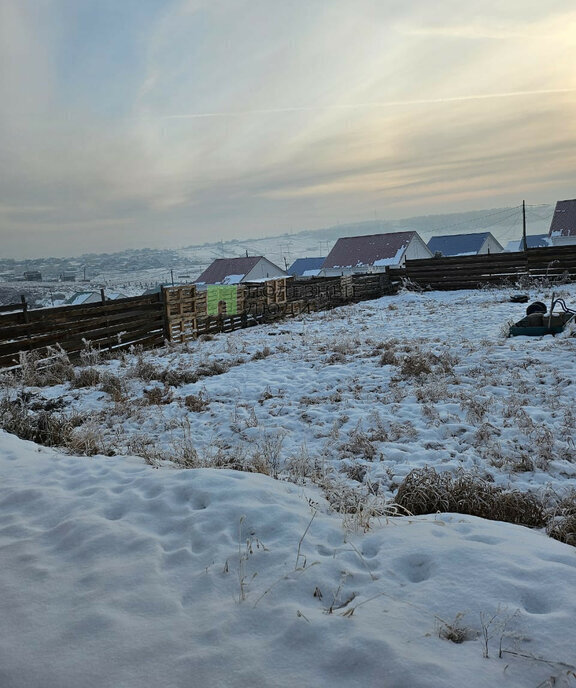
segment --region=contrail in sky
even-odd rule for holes
[[[520,91],[485,94],[468,95],[451,97],[394,101],[374,102],[344,105],[333,105],[310,107],[295,107],[271,109],[259,109],[238,111],[180,114],[163,116],[166,119],[189,119],[219,117],[239,117],[248,115],[275,114],[298,112],[310,112],[326,110],[346,110],[393,107],[417,105],[438,104],[482,100],[551,94],[574,93],[576,89],[547,89],[543,90]]]

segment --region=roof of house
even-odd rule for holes
[[[556,205],[549,232],[549,237],[558,236],[576,236],[576,199],[570,200],[558,201]]]
[[[324,261],[323,268],[347,268],[368,265],[380,266],[396,264],[400,261],[404,252],[417,232],[413,231],[401,232],[339,238],[336,243]]]
[[[256,266],[263,256],[251,256],[249,257],[229,258],[217,259],[194,281],[198,283],[213,284],[228,284],[237,283]]]
[[[480,233],[454,234],[432,237],[427,244],[432,253],[440,252],[443,256],[472,255],[477,254],[481,249],[486,240],[492,234],[489,232],[482,232]]]
[[[67,305],[81,305],[87,302],[91,299],[98,301],[101,300],[101,293],[97,291],[85,291],[83,292],[77,292],[64,302]],[[124,298],[126,298],[125,294],[114,292],[105,292],[105,300],[114,300]]]
[[[324,257],[311,257],[309,258],[300,258],[294,261],[292,265],[288,269],[288,274],[295,276],[303,276],[307,274],[316,274],[321,268],[325,259]]]
[[[533,248],[546,247],[550,245],[549,237],[548,234],[539,234],[537,235],[527,235],[526,238],[527,248]],[[523,249],[522,244],[522,239],[507,242],[506,251],[511,252],[521,251]]]

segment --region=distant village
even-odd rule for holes
[[[210,285],[228,286],[291,277],[328,277],[385,271],[387,267],[401,267],[408,260],[522,251],[531,248],[576,244],[576,199],[557,201],[548,233],[522,236],[503,247],[490,231],[432,236],[426,244],[417,231],[402,231],[343,237],[338,238],[325,256],[303,256],[282,267],[262,255],[247,255],[216,259],[198,275],[198,269],[205,265],[202,260],[187,259],[183,265],[182,255],[176,251],[147,249],[131,250],[113,254],[90,254],[78,259],[64,259],[52,258],[23,261],[0,259],[0,303],[8,303],[13,296],[7,294],[18,288],[13,282],[37,283],[50,283],[51,305],[78,305],[134,295],[134,283],[130,294],[118,288],[104,290],[106,283],[99,285],[102,289],[95,289],[94,278],[107,273],[126,274],[161,268],[172,284],[196,283],[201,290]],[[140,293],[159,288],[160,283],[140,281]],[[77,282],[86,284],[84,288],[70,284]]]

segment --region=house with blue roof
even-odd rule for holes
[[[306,258],[300,258],[294,261],[292,265],[288,269],[288,273],[293,276],[309,277],[313,277],[318,275],[326,257],[308,257]]]
[[[427,245],[432,254],[445,257],[454,256],[463,256],[496,253],[500,253],[505,250],[502,246],[493,236],[490,232],[483,232],[481,233],[455,234],[433,237],[430,239]]]
[[[527,235],[526,240],[527,248],[541,248],[551,246],[552,244],[548,234],[540,234],[536,235]],[[523,250],[523,239],[518,240],[510,241],[506,244],[505,252],[519,252]]]

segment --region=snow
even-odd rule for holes
[[[403,294],[139,355],[141,360],[177,373],[221,363],[222,371],[169,389],[173,397],[160,406],[144,403],[145,391],[165,384],[137,377],[138,354],[96,364],[97,369],[125,380],[124,400],[115,401],[99,387],[73,388],[69,383],[24,389],[36,403],[58,401],[67,411],[84,416],[101,443],[125,455],[75,456],[0,433],[0,586],[3,591],[0,642],[0,684],[3,688],[270,687],[307,686],[421,688],[576,686],[576,549],[547,537],[545,532],[460,514],[372,518],[369,524],[335,510],[318,486],[293,466],[327,466],[350,488],[365,494],[369,486],[378,486],[378,497],[392,499],[402,478],[414,467],[433,466],[449,472],[465,468],[525,491],[560,490],[576,485],[573,415],[576,340],[568,337],[504,338],[505,323],[523,316],[525,305],[510,303],[508,291]],[[201,465],[268,454],[270,475],[212,468],[179,469],[175,456],[190,441]],[[401,360],[420,352],[445,363],[423,378],[402,374]],[[126,451],[139,439],[143,449],[163,450],[171,460],[143,459]],[[359,452],[351,440],[363,433],[376,453]],[[576,301],[576,287],[557,288],[569,306]],[[192,394],[207,406],[192,412],[184,402]],[[530,291],[530,300],[550,301],[551,291]],[[392,351],[398,362],[380,364],[384,351]],[[366,472],[359,482],[348,477],[355,466]],[[528,452],[532,470],[517,469]]]
[[[223,284],[231,285],[240,283],[245,276],[245,274],[234,274],[232,275],[227,275],[223,281]]]
[[[406,245],[397,250],[394,256],[377,260],[373,262],[374,267],[379,267],[397,265],[401,262],[402,257],[406,249]]]

